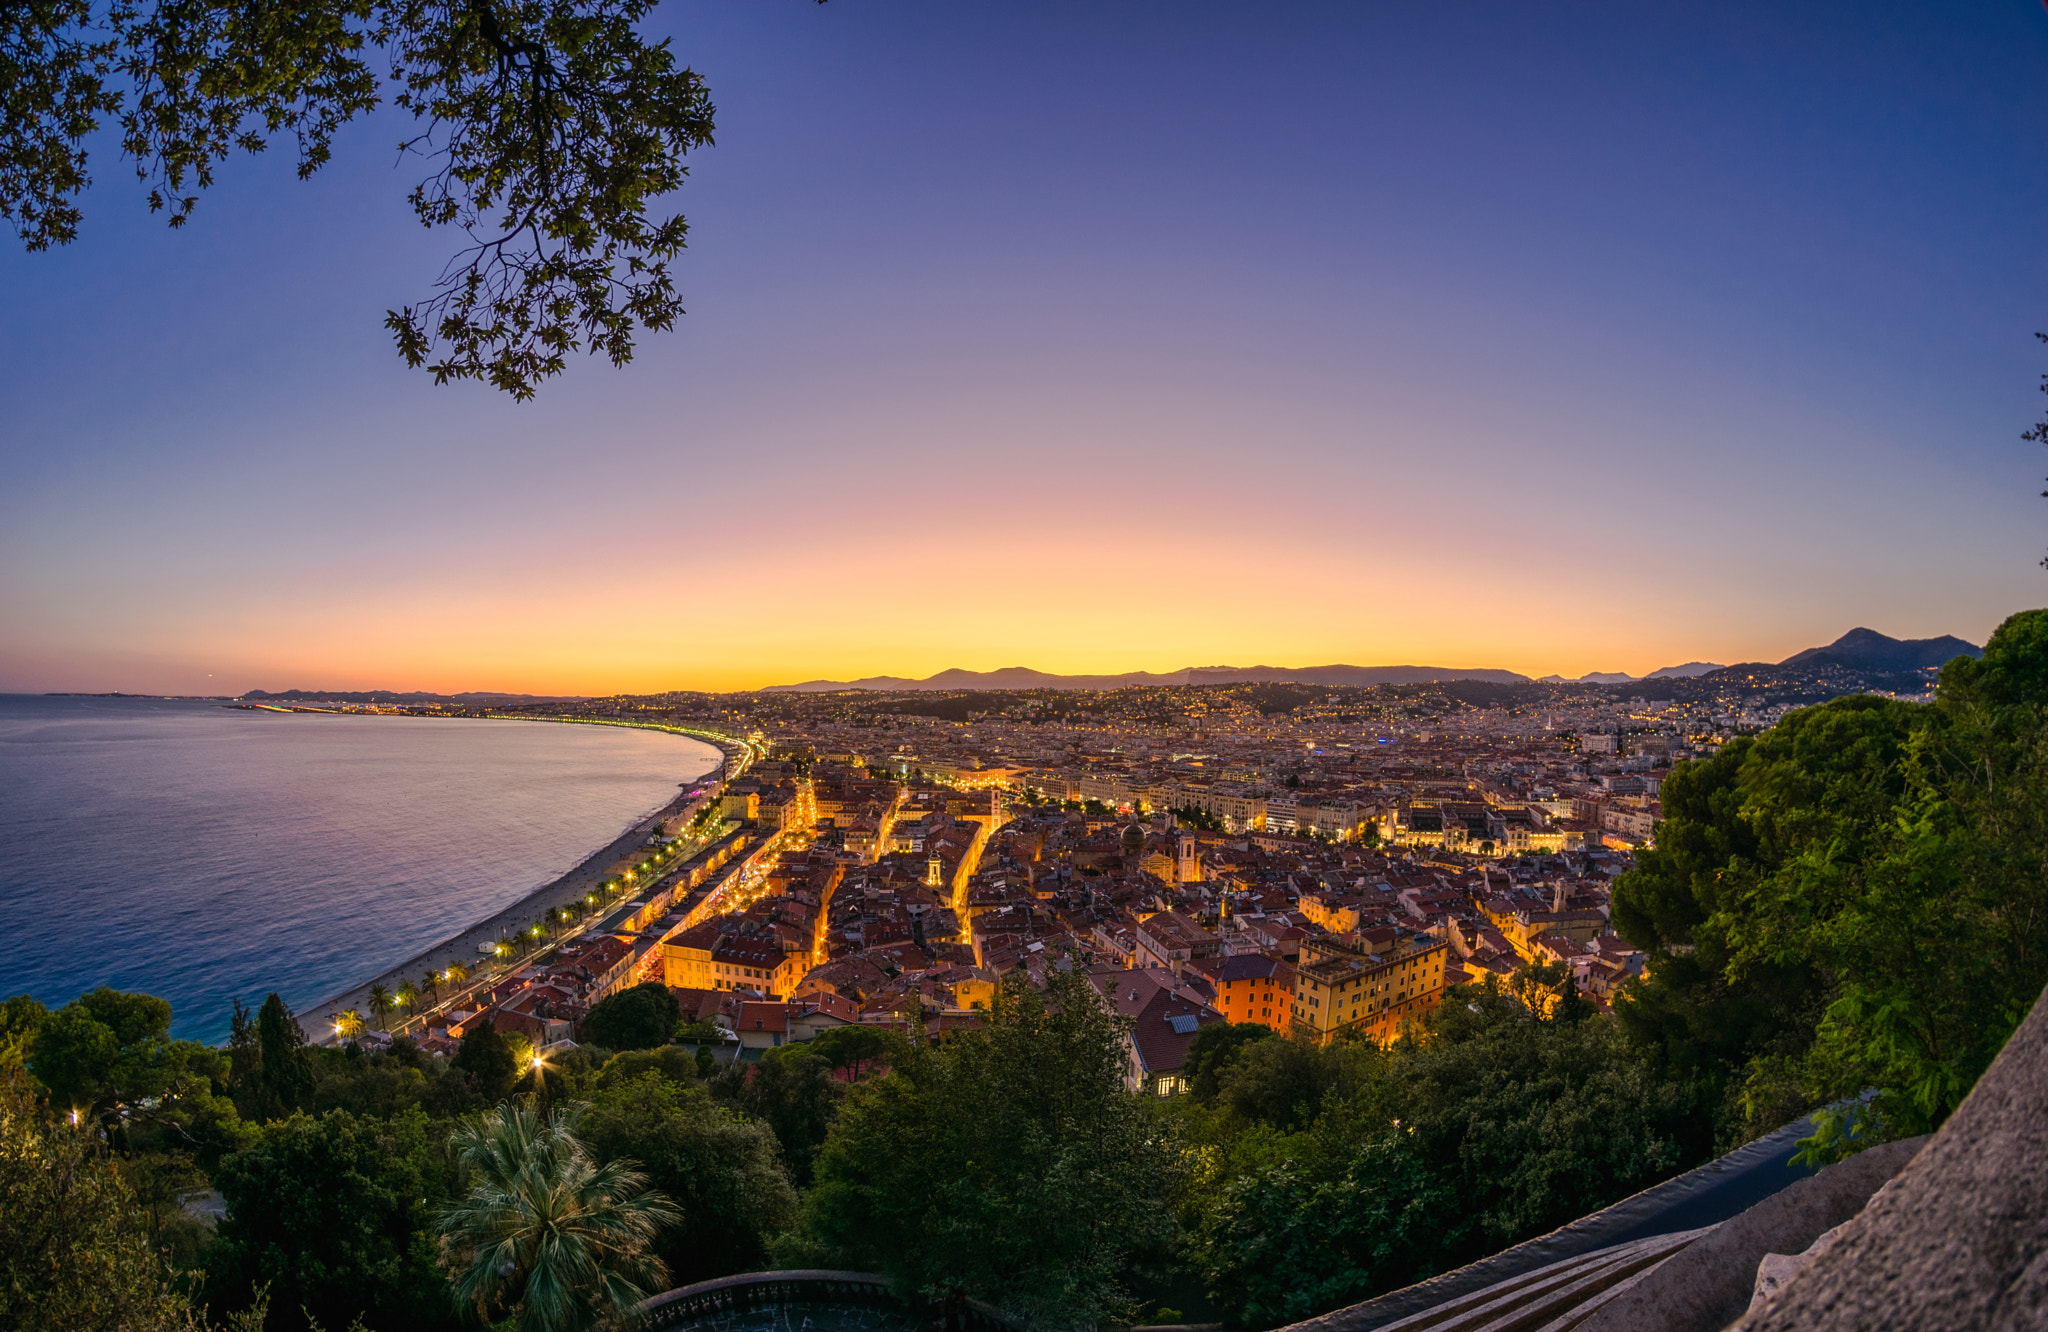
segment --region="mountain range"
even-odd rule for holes
[[[1786,667],[1832,665],[1857,669],[1889,671],[1915,670],[1939,666],[1958,656],[1982,657],[1982,649],[1954,636],[1899,641],[1867,628],[1857,627],[1827,646],[1809,649],[1793,655],[1779,665]]]
[[[1726,668],[1720,664],[1695,661],[1680,665],[1661,668],[1641,677],[1622,672],[1590,672],[1579,677],[1571,678],[1553,674],[1537,678],[1540,683],[1592,683],[1613,684],[1634,682],[1639,679],[1695,678]]]
[[[1132,672],[1113,675],[1057,675],[1019,666],[981,672],[952,668],[923,679],[881,676],[849,681],[816,680],[790,685],[772,686],[760,692],[821,692],[851,690],[898,692],[945,690],[1014,690],[1037,689],[1106,690],[1138,686],[1167,686],[1275,682],[1338,686],[1400,685],[1465,680],[1510,684],[1527,682],[1528,676],[1499,669],[1465,669],[1407,665],[1364,667],[1340,665],[1301,668],[1208,666],[1167,673]]]
[[[341,702],[371,704],[423,703],[452,703],[477,706],[504,703],[525,703],[566,701],[582,696],[542,696],[484,691],[443,694],[422,691],[400,692],[385,690],[350,691],[294,689],[274,693],[261,690],[251,690],[237,697],[244,701],[309,702]]]
[[[759,692],[827,692],[847,690],[890,692],[1045,689],[1106,690],[1129,687],[1273,682],[1334,686],[1404,685],[1445,682],[1625,684],[1641,679],[1696,678],[1730,667],[1695,661],[1659,669],[1640,678],[1623,672],[1594,672],[1572,679],[1550,674],[1538,680],[1512,671],[1403,665],[1366,667],[1338,664],[1303,668],[1210,666],[1165,673],[1133,672],[1114,675],[1058,675],[1018,666],[983,672],[953,668],[922,679],[878,675],[850,681],[817,680],[769,687]],[[1901,641],[1859,626],[1826,646],[1800,651],[1779,664],[1784,667],[1836,666],[1875,671],[1913,670],[1940,665],[1958,655],[1981,656],[1981,649],[1955,636]]]

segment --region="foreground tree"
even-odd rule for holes
[[[74,1126],[67,1116],[52,1117],[36,1100],[20,1071],[0,1072],[0,1238],[0,1326],[25,1332],[171,1332],[188,1327],[191,1311],[150,1242],[150,1228],[90,1121]]]
[[[311,1107],[314,1082],[305,1033],[279,994],[269,993],[257,1014],[255,1029],[259,1058],[260,1117],[266,1119],[280,1118]]]
[[[756,1065],[735,1064],[713,1084],[716,1096],[769,1127],[779,1142],[793,1178],[800,1188],[811,1184],[815,1157],[823,1145],[844,1094],[844,1085],[834,1078],[832,1063],[803,1043],[768,1050]]]
[[[1134,1252],[1157,1252],[1172,1238],[1172,1215],[1167,1205],[1175,1160],[1171,1141],[1124,1083],[1125,1022],[1109,1011],[1082,976],[1058,971],[1044,995],[1013,975],[1000,990],[984,1030],[959,1035],[938,1049],[919,1043],[887,1077],[871,1080],[851,1092],[816,1163],[816,1185],[806,1199],[805,1231],[818,1250],[847,1266],[886,1271],[902,1288],[936,1300],[966,1294],[988,1300],[1042,1328],[1079,1328],[1128,1312],[1121,1276]]]
[[[686,152],[711,143],[714,111],[702,79],[636,30],[655,0],[488,0],[459,4],[366,0],[310,5],[284,0],[24,0],[0,7],[0,206],[31,252],[73,241],[81,220],[80,197],[91,181],[87,143],[103,125],[117,129],[121,152],[149,188],[149,204],[183,227],[222,160],[289,137],[303,179],[328,162],[336,131],[385,101],[416,119],[418,132],[400,145],[427,169],[409,199],[423,226],[459,228],[465,240],[426,299],[388,312],[386,323],[408,364],[427,367],[438,381],[476,378],[523,399],[578,350],[629,362],[637,329],[668,329],[682,309],[667,266],[683,250],[687,228],[681,216],[651,217],[650,204],[683,183]]]
[[[1182,1070],[1192,1094],[1205,1103],[1212,1102],[1222,1092],[1224,1075],[1236,1065],[1248,1046],[1276,1037],[1273,1029],[1261,1024],[1223,1022],[1200,1028],[1190,1042],[1184,1058]]]
[[[1816,1148],[1825,1156],[1881,1137],[1931,1131],[1956,1107],[2048,982],[2048,610],[2011,616],[1992,637],[1981,661],[1961,657],[1945,666],[1932,707],[1859,696],[1796,712],[1764,735],[1735,742],[1713,759],[1679,768],[1664,788],[1666,815],[1657,846],[1616,883],[1614,915],[1621,934],[1653,952],[1648,975],[1616,1009],[1626,1025],[1671,1063],[1726,1085],[1727,1135],[1737,1139],[1778,1125],[1804,1109],[1875,1087],[1871,1112],[1828,1122]]]
[[[27,1066],[60,1109],[98,1118],[119,1142],[144,1129],[167,1131],[181,1148],[211,1150],[223,1141],[210,1131],[222,1117],[233,1118],[232,1109],[216,1095],[226,1089],[230,1076],[228,1060],[219,1052],[199,1044],[170,1038],[171,1004],[155,996],[122,992],[101,986],[37,1022],[27,1008],[16,1009],[28,1047]]]
[[[579,1332],[603,1316],[622,1311],[658,1289],[667,1274],[652,1249],[662,1228],[679,1217],[669,1199],[647,1188],[645,1176],[626,1158],[598,1165],[574,1135],[584,1107],[567,1106],[551,1111],[510,1102],[464,1125],[450,1140],[468,1180],[467,1194],[442,1212],[440,1220],[456,1264],[455,1298],[487,1323],[511,1314],[520,1332]]]
[[[204,1257],[206,1298],[215,1308],[245,1308],[267,1287],[274,1306],[273,1325],[305,1327],[300,1310],[326,1328],[345,1328],[358,1319],[372,1328],[453,1329],[458,1319],[438,1270],[432,1209],[451,1194],[451,1177],[437,1131],[425,1115],[415,1109],[381,1121],[334,1111],[315,1119],[302,1114],[265,1126],[254,1142],[224,1159],[214,1172],[214,1182],[226,1201],[228,1211]]]
[[[791,1229],[797,1221],[798,1199],[775,1134],[766,1125],[721,1107],[693,1078],[693,1063],[682,1050],[669,1047],[678,1057],[666,1072],[652,1054],[622,1054],[606,1066],[602,1081],[614,1083],[596,1091],[577,1132],[600,1163],[625,1158],[641,1163],[652,1185],[679,1205],[681,1220],[666,1231],[655,1247],[676,1285],[769,1267],[769,1240]],[[612,1080],[627,1068],[638,1068],[637,1074]]]
[[[883,1070],[907,1056],[910,1044],[896,1031],[856,1023],[829,1029],[819,1034],[806,1047],[810,1053],[826,1060],[832,1068],[845,1070],[856,1081],[870,1072]],[[712,1027],[712,1038],[718,1038],[718,1028]]]
[[[0,1076],[11,1070],[25,1067],[33,1048],[36,1035],[49,1015],[46,1007],[32,996],[23,993],[0,1002]]]
[[[1296,1321],[1433,1275],[1581,1216],[1704,1159],[1711,1147],[1691,1084],[1662,1078],[1612,1023],[1546,1018],[1495,983],[1439,1009],[1420,1033],[1389,1051],[1277,1039],[1252,1044],[1222,1077],[1221,1134],[1211,1126],[1186,1191],[1194,1259],[1219,1307],[1237,1323],[1261,1327]]]

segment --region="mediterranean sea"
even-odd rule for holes
[[[549,883],[720,764],[715,747],[668,733],[619,727],[530,722],[245,711],[190,699],[0,696],[0,996],[28,992],[53,1008],[102,983],[170,999],[178,1037],[224,1040],[233,998],[254,1007],[271,990],[300,1010],[376,975]]]

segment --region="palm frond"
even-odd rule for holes
[[[456,1298],[487,1320],[513,1311],[520,1332],[574,1332],[666,1285],[666,1269],[652,1253],[653,1240],[681,1215],[671,1200],[648,1188],[646,1175],[630,1160],[595,1163],[574,1133],[585,1107],[571,1104],[548,1111],[530,1104],[509,1103],[463,1124],[450,1141],[469,1185],[466,1194],[439,1214],[442,1231],[458,1263],[451,1280]]]

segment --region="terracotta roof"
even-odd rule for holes
[[[746,1001],[740,1004],[735,1029],[741,1033],[762,1031],[787,1033],[789,1025],[789,1005],[783,1003]]]

